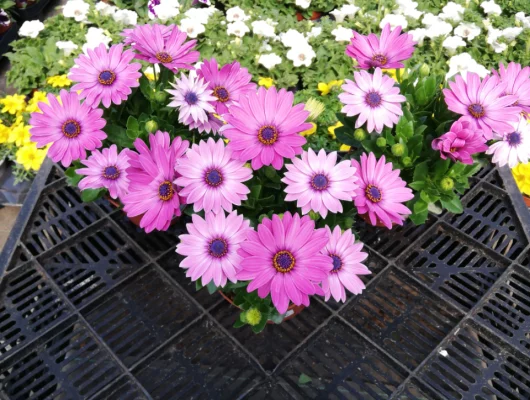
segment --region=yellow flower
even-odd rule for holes
[[[309,123],[313,126],[311,128],[307,130],[300,133],[301,135],[305,137],[311,135],[315,133],[317,129],[317,125],[315,123],[311,122]]]
[[[331,126],[328,127],[328,131],[330,135],[331,135],[333,139],[337,139],[336,138],[335,130],[338,128],[342,127],[343,125],[339,120],[335,125]]]
[[[530,162],[525,164],[519,164],[514,168],[512,170],[513,175],[516,182],[521,192],[526,195],[530,196]]]
[[[343,144],[342,144],[339,149],[339,151],[343,151],[347,152],[350,151],[351,147],[351,146]]]
[[[304,109],[310,113],[308,118],[312,121],[316,120],[322,113],[325,109],[325,105],[319,101],[313,98],[309,98],[305,104]]]
[[[338,87],[342,86],[343,82],[343,80],[333,80],[327,83],[321,82],[317,85],[317,89],[320,91],[322,96],[325,96],[329,94],[334,87]]]
[[[263,86],[268,89],[269,88],[272,86],[273,86],[274,82],[272,78],[268,77],[260,77],[258,83],[259,86]]]
[[[18,150],[16,154],[16,162],[24,166],[25,170],[33,170],[37,171],[40,167],[46,156],[47,151],[44,149],[37,149],[36,144],[34,143],[29,143]]]
[[[13,115],[18,113],[24,111],[25,107],[26,107],[25,96],[16,94],[14,95],[9,95],[2,99],[0,99],[0,103],[5,107],[2,110],[3,113],[7,112]]]
[[[66,74],[63,75],[58,75],[47,78],[47,83],[51,85],[55,88],[60,87],[64,87],[72,85],[72,81],[68,78]]]
[[[28,105],[26,108],[26,112],[31,113],[36,112],[40,112],[38,105],[39,102],[43,102],[47,104],[48,104],[47,95],[45,92],[40,91],[36,91],[35,93],[34,91],[33,97],[29,100]]]
[[[0,124],[0,144],[8,142],[9,135],[10,131],[10,128],[2,124]]]
[[[9,129],[9,133],[8,142],[13,143],[18,147],[20,147],[31,142],[30,139],[30,132],[29,134],[30,125],[19,124],[18,125],[14,125]]]
[[[399,70],[400,72],[400,80],[398,81],[397,74],[397,69],[382,69],[382,71],[391,77],[397,82],[400,82],[401,81],[405,71],[404,67]]]

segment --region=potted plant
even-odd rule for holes
[[[2,6],[6,8],[0,8],[0,56],[3,56],[7,51],[11,42],[16,39],[17,33],[17,24],[12,19],[10,15],[6,12],[7,7],[11,7],[13,3],[10,1],[3,1]]]
[[[38,19],[38,18],[46,6],[49,4],[50,0],[15,0],[15,5],[17,9],[17,17],[20,22],[27,21]]]

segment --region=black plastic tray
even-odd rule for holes
[[[16,39],[17,39],[18,35],[18,26],[16,22],[12,20],[9,30],[4,33],[0,36],[0,59],[9,49],[9,44]]]
[[[238,399],[530,399],[530,216],[508,170],[484,169],[473,180],[473,186],[463,198],[464,214],[431,216],[424,226],[409,225],[390,231],[358,223],[357,228],[370,254],[369,265],[374,274],[366,277],[367,290],[360,296],[351,296],[345,305],[313,299],[311,306],[292,320],[279,325],[268,325],[263,333],[255,335],[248,329],[232,329],[238,312],[218,295],[197,292],[178,265],[180,258],[175,252],[177,237],[183,230],[182,224],[171,227],[168,232],[145,235],[107,201],[83,204],[77,191],[67,186],[62,169],[47,161],[37,176],[0,259],[3,275],[0,285],[0,392],[8,399]]]
[[[41,14],[46,7],[50,2],[52,0],[40,0],[40,1],[24,9],[16,9],[16,16],[17,20],[21,22],[38,19]]]

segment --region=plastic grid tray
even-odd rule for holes
[[[410,225],[390,231],[373,228],[359,221],[357,229],[370,255],[368,262],[373,275],[363,277],[368,289],[360,296],[350,296],[346,304],[313,299],[311,307],[292,320],[279,325],[268,325],[263,333],[255,336],[248,328],[232,329],[238,312],[218,295],[196,290],[178,266],[181,259],[174,251],[178,235],[183,231],[183,224],[172,226],[168,232],[145,235],[107,201],[83,204],[77,191],[67,186],[62,169],[47,161],[37,176],[0,259],[0,396],[11,399],[283,399],[530,399],[530,216],[508,170],[483,169],[472,181],[472,187],[463,198],[464,214],[431,215],[424,227]]]

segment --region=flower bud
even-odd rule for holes
[[[422,77],[427,77],[429,75],[430,71],[430,67],[426,64],[424,63],[420,68],[419,72]]]
[[[353,218],[349,217],[346,217],[344,221],[344,227],[345,225],[346,229],[349,229],[353,227],[354,222]]]
[[[454,187],[454,183],[453,179],[449,177],[445,177],[440,181],[440,185],[443,191],[449,191],[453,189]]]
[[[311,210],[309,213],[309,216],[311,220],[315,221],[319,219],[320,217],[319,213],[315,212]]]
[[[148,121],[147,121],[145,125],[145,128],[148,133],[153,133],[157,131],[158,127],[158,125],[156,121],[152,120]]]
[[[262,318],[262,315],[260,311],[256,308],[251,307],[245,314],[246,314],[246,321],[249,325],[253,326],[257,325],[261,322]]]
[[[378,137],[376,141],[376,146],[382,148],[384,148],[385,147],[387,142],[385,138],[381,137]]]
[[[157,102],[162,103],[166,102],[168,96],[167,93],[160,91],[158,92],[156,92],[154,97]]]
[[[409,157],[404,157],[402,161],[403,165],[406,167],[407,167],[411,165],[412,165],[412,159]]]
[[[404,155],[405,151],[405,147],[403,144],[399,143],[392,145],[391,150],[392,154],[397,157],[401,157]]]
[[[362,141],[366,139],[367,135],[365,131],[363,129],[359,128],[354,131],[354,136],[355,140],[360,141]]]

